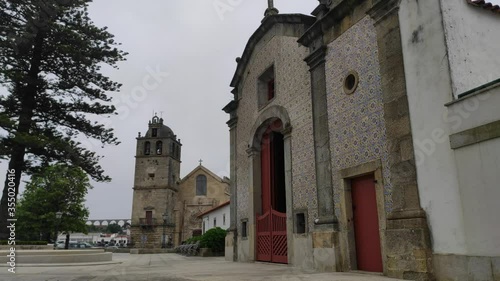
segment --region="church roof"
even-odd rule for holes
[[[249,39],[241,58],[237,59],[238,65],[230,85],[232,87],[236,87],[241,79],[248,64],[255,48],[262,38],[277,24],[304,25],[306,29],[315,22],[317,18],[301,14],[276,14],[274,15],[270,15],[265,18],[260,26]],[[300,29],[294,28],[296,29],[281,29],[277,32],[277,36],[280,33],[285,36],[292,36],[300,37],[301,33]],[[297,34],[289,34],[293,32]]]
[[[145,136],[145,137],[149,138],[154,137],[162,138],[169,137],[175,137],[175,136],[171,128],[167,126],[163,123],[164,121],[163,119],[156,116],[154,116],[149,122],[149,128]],[[156,129],[156,136],[153,136],[153,129]]]
[[[156,128],[158,129],[157,133],[157,137],[166,137],[173,136],[174,134],[170,127],[167,126],[163,124]],[[146,136],[151,137],[152,135],[152,129],[155,127],[150,127],[147,133],[146,132]]]
[[[205,172],[207,174],[211,176],[217,180],[221,182],[224,182],[225,180],[221,178],[202,165],[201,164],[195,168],[179,182],[181,183],[183,182],[192,176],[196,173],[201,170]]]
[[[198,215],[198,218],[201,218],[206,215],[212,212],[221,208],[230,204],[230,201],[227,201],[227,202],[220,204],[220,205],[206,211]]]
[[[500,6],[487,1],[481,0],[467,0],[468,3],[472,5],[486,9],[496,13],[500,13]]]

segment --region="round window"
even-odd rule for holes
[[[354,71],[350,71],[344,79],[344,92],[347,94],[351,94],[355,92],[357,88],[359,82],[359,78],[358,74]]]

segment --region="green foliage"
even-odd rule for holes
[[[88,233],[97,232],[103,232],[103,227],[94,225],[87,225],[87,231]]]
[[[86,222],[89,212],[85,205],[85,197],[91,185],[87,176],[81,168],[60,164],[45,168],[31,178],[31,182],[27,184],[26,189],[18,203],[17,208],[18,227],[17,231],[19,239],[30,240],[39,239],[40,233],[45,233],[44,237],[49,237],[51,232],[55,231],[57,223],[60,232],[87,232],[87,227]],[[57,221],[56,214],[59,211],[63,213],[60,221]]]
[[[119,225],[115,223],[113,224],[109,224],[106,228],[105,232],[108,233],[121,233],[122,231],[122,227]]]
[[[225,247],[225,243],[226,231],[220,228],[220,227],[210,229],[203,234],[200,242],[200,246],[203,248],[211,248],[213,252],[220,252],[224,251]]]
[[[16,245],[47,245],[47,242],[45,241],[20,241],[16,240]],[[0,240],[0,245],[8,245],[8,240]]]
[[[88,15],[88,5],[92,0],[62,1],[58,0],[36,1],[32,0],[14,1],[0,0],[0,25],[3,29],[0,33],[0,85],[6,86],[10,94],[0,99],[0,126],[10,134],[1,143],[12,149],[20,145],[25,146],[27,153],[37,158],[26,160],[27,168],[34,168],[38,162],[47,164],[53,161],[61,161],[79,166],[95,180],[109,180],[98,163],[99,157],[74,140],[79,134],[96,139],[103,144],[118,144],[111,129],[88,119],[90,115],[106,115],[115,114],[115,108],[106,92],[118,91],[121,85],[112,81],[100,72],[101,66],[106,65],[116,68],[118,62],[125,60],[126,53],[116,47],[121,44],[114,41],[113,36],[107,29],[95,26]],[[22,126],[25,120],[28,124],[27,129]]]
[[[201,240],[203,236],[196,236],[192,237],[188,239],[187,239],[185,244],[194,244],[199,241],[201,241]]]
[[[114,41],[114,37],[107,29],[95,26],[89,16],[88,5],[93,0],[74,0],[70,1],[52,0],[0,0],[0,90],[7,90],[7,94],[0,96],[0,128],[5,132],[0,139],[0,158],[9,158],[9,170],[15,170],[14,184],[16,197],[22,173],[33,174],[54,163],[63,163],[79,167],[96,181],[111,181],[99,164],[100,157],[96,155],[94,147],[119,144],[107,119],[117,112],[108,93],[119,91],[121,85],[101,73],[102,66],[116,68],[118,63],[125,60],[126,53],[118,49],[119,43]],[[5,235],[6,231],[8,182],[5,182],[4,191],[0,204],[0,234]],[[89,142],[86,146],[78,141],[82,139]]]

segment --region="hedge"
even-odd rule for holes
[[[213,252],[223,252],[225,248],[225,243],[226,231],[220,228],[221,227],[217,227],[209,230],[204,233],[201,237],[200,244],[201,248],[211,248]]]

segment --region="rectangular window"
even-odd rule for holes
[[[207,194],[207,179],[205,175],[198,175],[196,179],[196,196],[206,196]]]
[[[306,233],[306,223],[305,214],[303,213],[297,213],[296,216],[296,233],[298,234],[302,234]]]
[[[223,226],[227,225],[226,224],[226,214],[223,214]]]
[[[259,77],[257,82],[258,106],[260,108],[264,107],[271,100],[276,96],[276,90],[275,75],[274,66],[271,66]]]
[[[153,128],[152,131],[152,137],[157,137],[157,128]]]
[[[214,217],[213,226],[214,228],[217,227],[216,217],[215,219]]]
[[[152,211],[146,211],[146,224],[148,225],[152,225],[153,223],[152,215]]]
[[[241,231],[242,235],[242,238],[247,238],[247,221],[242,221],[242,227]]]
[[[267,82],[268,88],[268,101],[274,98],[275,90],[275,82],[274,78]]]

